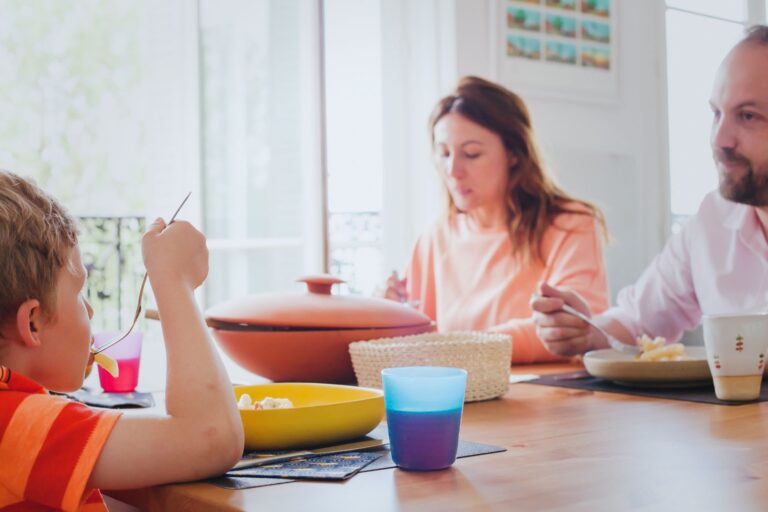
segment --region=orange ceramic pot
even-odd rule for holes
[[[332,285],[344,281],[331,276],[313,276],[299,279],[307,284],[308,292],[296,294],[263,294],[236,299],[211,308],[206,313],[206,318],[215,338],[224,351],[243,368],[276,382],[294,381],[298,382],[353,383],[355,377],[348,349],[350,342],[387,337],[400,336],[435,331],[434,325],[430,318],[413,308],[390,300],[366,297],[331,295]]]

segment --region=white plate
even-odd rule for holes
[[[652,387],[684,386],[702,384],[713,381],[706,359],[705,347],[687,346],[684,353],[692,359],[677,361],[640,361],[630,354],[621,353],[611,349],[605,349],[588,352],[584,356],[583,361],[588,373],[596,377],[602,378],[626,385]]]

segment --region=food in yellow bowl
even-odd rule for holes
[[[245,435],[245,447],[249,450],[283,450],[335,444],[364,436],[380,423],[384,415],[384,398],[381,390],[351,386],[309,383],[272,383],[266,384],[235,387],[235,395],[238,402],[244,394],[248,394],[253,402],[259,402],[268,397],[283,397],[290,401],[294,407],[256,410],[240,409]]]
[[[259,401],[254,402],[251,396],[247,393],[243,393],[239,398],[238,403],[238,408],[241,410],[260,410],[269,409],[292,408],[293,406],[292,402],[286,398],[277,398],[267,397]]]

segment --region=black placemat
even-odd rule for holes
[[[288,483],[295,482],[295,479],[258,477],[229,476],[233,473],[207,480],[210,483],[228,489],[243,489]],[[463,440],[459,440],[457,452],[457,458],[462,458],[506,451],[506,448]],[[372,450],[360,453],[370,453],[381,454],[383,455],[360,470],[361,473],[397,467],[390,457],[389,448],[381,448],[376,450]],[[386,426],[378,426],[368,437],[387,439]]]
[[[126,393],[109,393],[99,390],[95,390],[87,388],[83,388],[71,393],[64,393],[64,395],[73,399],[91,406],[103,408],[149,408],[154,406],[155,402],[151,393],[137,391]]]
[[[533,380],[525,381],[527,383],[567,388],[625,394],[639,396],[722,405],[744,405],[768,401],[768,386],[762,386],[759,399],[751,401],[724,401],[716,398],[712,384],[697,385],[692,387],[638,387],[619,384],[611,381],[590,376],[585,372],[569,372],[567,373],[547,375]]]

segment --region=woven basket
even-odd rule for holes
[[[480,332],[456,332],[452,333],[432,333],[372,340],[350,343],[349,349],[355,373],[360,386],[382,388],[381,369],[408,366],[439,366],[464,368],[468,372],[465,400],[469,402],[494,398],[503,394],[507,391],[509,383],[512,343],[511,336],[503,334]]]

